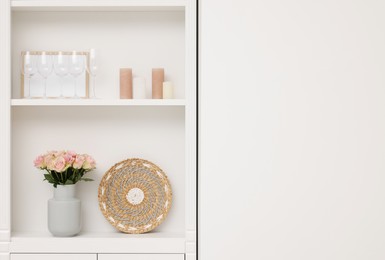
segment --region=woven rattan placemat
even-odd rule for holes
[[[167,215],[171,206],[172,198],[172,192],[170,184],[164,172],[157,166],[151,162],[146,160],[134,158],[117,163],[106,172],[100,183],[98,192],[99,206],[104,216],[114,227],[123,232],[136,234],[151,231],[163,222]]]

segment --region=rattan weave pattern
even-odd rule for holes
[[[136,234],[148,232],[152,230],[162,223],[166,217],[171,206],[172,198],[172,192],[170,184],[166,175],[160,168],[151,162],[143,159],[134,158],[125,160],[116,164],[105,173],[100,183],[98,193],[99,205],[100,209],[107,220],[116,228],[122,232]]]

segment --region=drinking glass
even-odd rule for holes
[[[90,49],[90,53],[89,58],[87,61],[87,71],[92,78],[92,85],[91,89],[90,98],[96,98],[95,90],[96,80],[96,75],[99,68],[98,67],[98,58],[96,54],[97,54],[95,49]]]
[[[37,65],[39,74],[44,78],[44,98],[47,98],[46,92],[47,86],[47,79],[48,77],[52,72],[53,67],[52,56],[48,55],[46,52],[42,52],[38,59]]]
[[[36,61],[36,56],[32,55],[31,54],[29,51],[25,51],[27,52],[21,54],[21,69],[22,75],[28,79],[28,84],[27,95],[23,96],[26,98],[30,98],[31,97],[30,92],[30,81],[32,76],[37,72]]]
[[[63,91],[63,78],[67,75],[69,71],[69,67],[68,56],[63,54],[63,52],[59,52],[58,55],[55,56],[54,61],[54,70],[56,74],[60,77],[60,98],[64,98]]]
[[[75,50],[74,52],[73,50],[71,57],[70,56],[69,72],[74,78],[75,82],[74,87],[74,98],[80,98],[77,93],[77,79],[84,71],[85,67],[84,58],[82,55],[78,55]]]

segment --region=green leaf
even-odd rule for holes
[[[55,181],[53,177],[49,174],[44,174],[45,180],[46,180],[50,183],[55,183]]]
[[[81,178],[80,180],[88,182],[91,181],[95,181],[93,179],[89,178]]]

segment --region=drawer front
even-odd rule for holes
[[[97,260],[97,255],[95,254],[11,254],[11,260]]]
[[[99,254],[98,256],[98,260],[184,260],[184,254]]]

